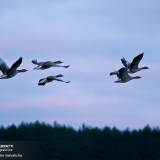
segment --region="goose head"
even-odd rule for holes
[[[136,77],[132,77],[132,79],[139,79],[143,77],[138,76],[134,76]]]
[[[26,72],[29,70],[25,69],[21,69],[16,71],[19,73],[24,72]]]
[[[142,69],[149,69],[149,67],[148,67],[144,66],[146,67],[142,67]]]
[[[58,75],[55,76],[57,77],[63,77],[65,75],[60,74]]]
[[[46,83],[47,82],[40,83],[42,82],[38,82],[39,87],[40,86],[44,86]]]

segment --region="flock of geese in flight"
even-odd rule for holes
[[[26,69],[18,69],[22,62],[22,57],[20,57],[15,63],[14,62],[10,68],[0,57],[0,69],[3,74],[3,75],[0,76],[0,79],[7,79],[11,78],[15,76],[19,73],[29,71]],[[32,60],[32,63],[36,65],[36,67],[32,69],[39,70],[43,70],[53,67],[59,67],[68,68],[69,66],[70,65],[65,66],[59,65],[64,62],[60,61],[51,62],[53,61],[51,61],[37,62],[37,60]],[[67,83],[71,82],[69,81],[65,81],[59,78],[64,76],[62,74],[58,74],[58,75],[49,76],[41,79],[39,80],[38,85],[44,86],[47,83],[54,81],[59,81]]]
[[[125,58],[122,58],[121,61],[124,66],[118,70],[110,73],[111,77],[112,75],[116,75],[118,78],[119,79],[114,82],[117,83],[125,83],[131,80],[135,79],[139,79],[142,77],[138,76],[133,76],[129,75],[135,73],[144,69],[149,69],[149,67],[139,67],[139,64],[141,60],[143,57],[144,53],[141,53],[133,59],[131,63],[125,60]],[[22,62],[22,57],[20,57],[15,63],[14,62],[10,68],[0,57],[0,71],[2,72],[2,76],[1,74],[0,79],[8,79],[13,77],[20,73],[28,71],[27,69],[18,69]],[[70,65],[62,66],[64,65],[59,65],[63,63],[62,61],[45,61],[39,62],[36,60],[32,60],[32,63],[37,66],[36,67],[32,69],[39,70],[44,70],[53,67],[59,67],[68,68],[69,66]],[[38,85],[44,86],[46,84],[53,81],[58,81],[68,83],[70,83],[70,81],[65,81],[59,78],[63,77],[63,75],[61,74],[56,75],[48,76],[39,80]]]

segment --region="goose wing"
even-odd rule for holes
[[[32,62],[33,64],[42,66],[44,63],[47,63],[45,62],[38,62],[37,59],[36,59],[32,60]]]
[[[7,64],[0,58],[0,69],[4,75],[5,74],[8,72],[9,68]]]
[[[38,85],[45,85],[47,83],[47,79],[45,78],[43,78],[39,80]]]
[[[39,83],[43,83],[46,82],[47,79],[45,78],[43,78],[39,80]]]
[[[56,64],[60,64],[64,62],[60,61],[54,61],[53,63]]]
[[[51,67],[53,64],[51,61],[47,61],[45,62],[40,62],[40,64],[39,64],[43,69],[47,69]]]
[[[131,63],[130,68],[133,69],[138,68],[138,66],[140,62],[143,57],[143,54],[145,53],[142,53],[140,54],[134,58],[132,62]]]
[[[8,71],[7,74],[11,74],[11,73],[16,71],[19,66],[21,65],[22,61],[22,57],[20,57],[11,67]]]
[[[22,61],[22,57],[20,57],[11,67],[10,69],[15,70],[21,65]]]
[[[39,64],[36,59],[31,61],[33,62],[31,63],[38,65]]]
[[[43,61],[43,65],[49,66],[52,65],[53,62],[49,61],[45,61],[44,63]]]
[[[45,61],[43,65],[47,65],[50,66],[54,64],[60,64],[64,62],[60,61],[53,61],[55,62],[50,61],[46,61],[46,63]]]
[[[124,57],[121,59],[122,64],[127,68],[131,65],[130,64]]]

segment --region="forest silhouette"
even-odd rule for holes
[[[144,127],[143,129],[133,130],[126,129],[122,131],[114,127],[113,128],[107,127],[101,128],[95,127],[91,127],[84,125],[78,129],[75,129],[69,126],[61,125],[56,122],[52,125],[37,121],[33,123],[26,123],[22,122],[19,126],[11,125],[7,127],[0,126],[0,141],[15,141],[36,142],[41,144],[44,152],[48,157],[48,159],[57,160],[160,160],[160,128],[152,128],[149,126]]]

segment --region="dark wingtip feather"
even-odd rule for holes
[[[23,58],[21,57],[16,61],[20,63],[21,63]]]
[[[127,63],[124,57],[122,58],[121,59],[122,64],[126,67],[128,67],[127,64]]]
[[[136,57],[139,57],[141,60],[143,57],[144,53],[143,52]]]

